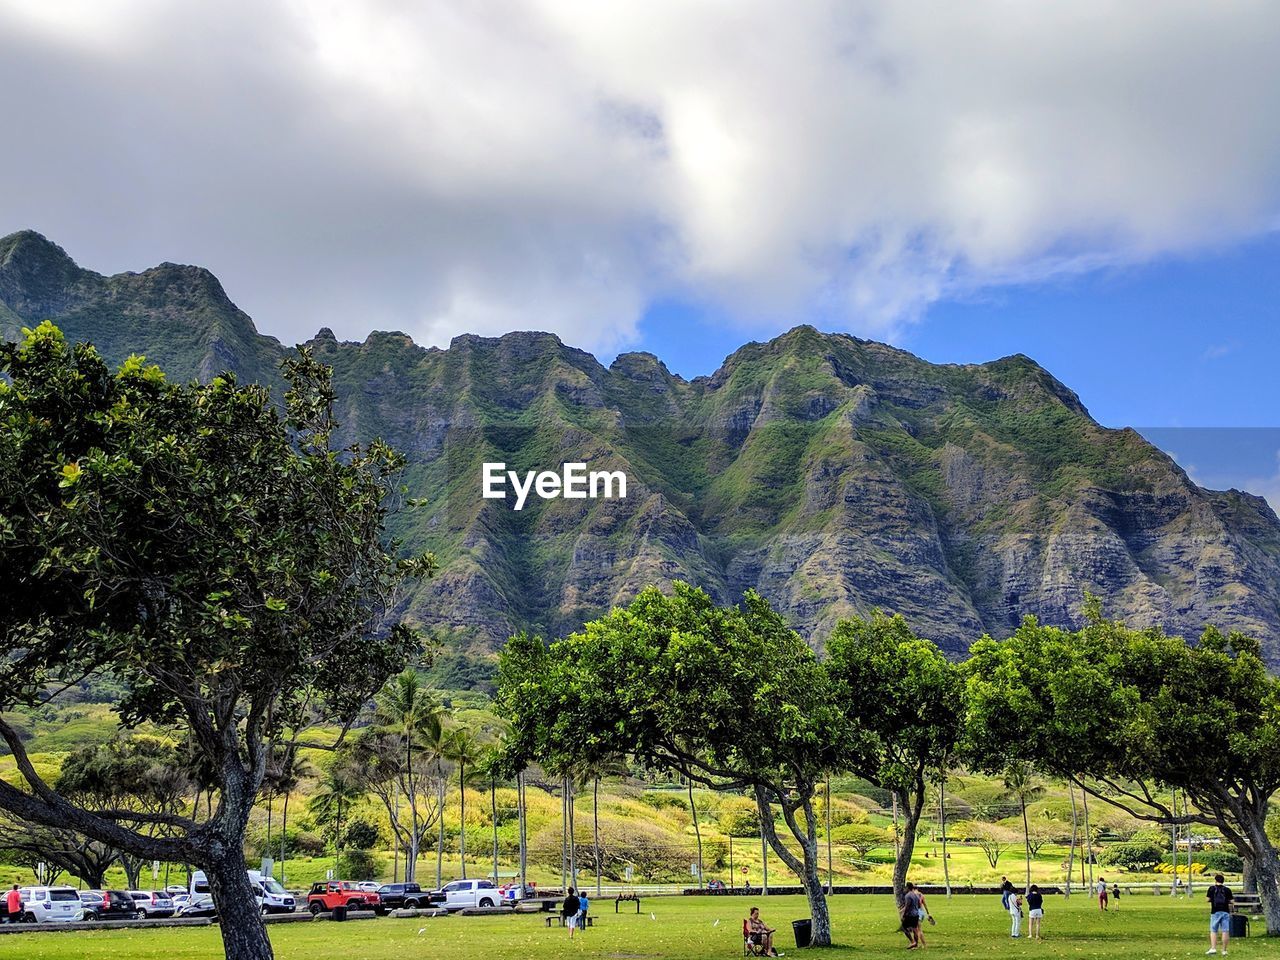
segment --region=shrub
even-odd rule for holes
[[[361,881],[375,879],[380,871],[380,863],[377,857],[370,851],[366,849],[349,849],[343,851],[339,863],[339,872],[341,879]]]
[[[1243,860],[1237,851],[1228,849],[1219,849],[1217,850],[1204,850],[1193,852],[1192,856],[1193,862],[1203,864],[1207,870],[1235,873],[1243,872]]]
[[[344,831],[344,846],[359,849],[368,849],[378,846],[381,840],[380,830],[373,824],[366,820],[358,819],[350,822]]]
[[[1111,844],[1098,857],[1100,863],[1106,865],[1116,865],[1132,870],[1147,870],[1161,862],[1164,853],[1162,849],[1155,844],[1134,840]]]

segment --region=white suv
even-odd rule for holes
[[[458,880],[445,885],[442,890],[444,908],[448,911],[455,911],[470,908],[483,908],[499,906],[502,902],[502,898],[494,883],[490,880],[483,879],[479,880]]]
[[[21,888],[19,892],[23,901],[24,919],[36,922],[73,922],[83,920],[84,910],[78,891],[70,887],[58,887],[40,886]]]

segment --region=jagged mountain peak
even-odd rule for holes
[[[375,332],[359,343],[341,342],[326,328],[310,341],[333,369],[339,418],[351,439],[384,438],[409,455],[408,485],[431,506],[397,517],[395,533],[411,547],[437,550],[444,571],[405,602],[408,615],[451,636],[451,656],[484,658],[516,628],[558,636],[652,583],[691,579],[726,601],[757,588],[818,645],[838,616],[878,607],[900,613],[957,655],[982,633],[1006,634],[1028,613],[1050,623],[1078,625],[1086,589],[1102,596],[1109,614],[1194,638],[1208,622],[1258,635],[1272,663],[1280,663],[1280,520],[1261,497],[1200,489],[1174,462],[1130,430],[1107,430],[1092,420],[1077,395],[1032,359],[1019,354],[980,364],[933,364],[898,348],[805,324],[732,352],[714,374],[685,382],[650,352],[620,353],[608,367],[549,332],[518,331],[495,337],[460,335],[446,349],[418,347],[404,332]],[[223,369],[276,387],[284,346],[258,333],[208,270],[172,264],[106,278],[79,268],[55,244],[26,231],[0,240],[0,335],[32,320],[52,318],[73,338],[93,341],[111,361],[141,351],[177,378],[209,376]],[[528,471],[576,461],[628,472],[626,499],[538,501],[517,513],[509,502],[480,498],[480,464],[496,459]]]

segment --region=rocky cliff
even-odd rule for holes
[[[513,333],[497,339],[458,336],[447,350],[422,348],[400,333],[375,333],[362,343],[341,342],[322,330],[310,344],[333,369],[345,429],[354,437],[382,436],[410,455],[410,489],[431,505],[400,517],[398,534],[441,555],[444,573],[408,599],[409,615],[446,634],[464,673],[468,657],[483,657],[516,628],[559,635],[652,582],[691,579],[726,601],[756,587],[818,645],[837,617],[875,607],[895,610],[956,654],[982,633],[1005,634],[1027,613],[1052,623],[1077,624],[1085,590],[1102,595],[1108,612],[1138,625],[1157,621],[1190,638],[1210,622],[1260,636],[1272,663],[1280,663],[1280,522],[1264,500],[1242,492],[1201,490],[1174,462],[1131,430],[1106,430],[1093,420],[1074,393],[1026,356],[977,365],[934,365],[887,345],[801,326],[771,341],[739,348],[713,375],[685,382],[649,353],[623,354],[607,367],[546,333]],[[113,361],[141,351],[178,377],[205,377],[224,369],[271,384],[286,347],[259,333],[207,270],[170,264],[108,278],[82,269],[54,244],[29,231],[0,240],[0,334],[50,317],[72,337],[91,340]],[[510,469],[554,468],[567,460],[628,473],[627,499],[531,500],[522,512],[480,496],[481,463],[504,460]]]

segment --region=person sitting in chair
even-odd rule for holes
[[[756,955],[775,957],[779,956],[773,945],[773,936],[776,931],[775,928],[768,927],[760,918],[760,912],[758,907],[752,907],[745,923],[745,934],[748,942]]]

